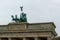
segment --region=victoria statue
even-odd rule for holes
[[[13,21],[18,22],[27,22],[26,14],[23,12],[20,14],[20,18],[17,17],[17,15],[15,15],[15,18],[12,14],[11,16]],[[24,7],[20,7],[21,9],[22,12],[24,10],[22,8]]]

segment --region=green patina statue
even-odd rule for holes
[[[20,21],[17,16],[16,14],[15,17],[12,15],[11,16],[13,21],[18,22]]]
[[[20,17],[20,21],[23,22],[27,22],[26,14],[22,13],[21,13]]]
[[[13,21],[18,22],[27,22],[26,14],[22,12],[21,14],[19,19],[16,14],[15,17],[13,15],[11,16]],[[19,7],[21,8],[21,12],[22,11],[24,10],[22,8],[24,7]]]

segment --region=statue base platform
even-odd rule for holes
[[[15,22],[7,24],[9,25],[9,29],[11,30],[15,30],[26,29],[27,25],[27,22],[20,22],[22,23],[18,22]]]

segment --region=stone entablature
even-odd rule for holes
[[[56,27],[53,22],[49,22],[41,23],[29,23],[23,22],[21,23],[10,23],[7,25],[0,25],[0,37],[45,37],[51,40],[52,39],[58,34],[55,32],[55,30]]]
[[[10,23],[7,25],[0,25],[0,30],[18,30],[29,29],[33,30],[33,29],[37,30],[35,29],[40,30],[55,30],[56,27],[55,26],[53,22],[48,22],[50,23],[29,23],[31,24],[27,23]]]

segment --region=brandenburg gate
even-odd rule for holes
[[[56,35],[57,37],[57,34],[55,30],[56,27],[54,23],[53,22],[49,22],[39,23],[28,23],[27,21],[26,14],[22,13],[21,14],[20,19],[16,17],[18,16],[16,14],[15,19],[13,15],[12,16],[12,20],[16,22],[9,23],[6,25],[0,25],[0,40],[52,40]],[[22,12],[22,8],[21,6],[21,10]]]

